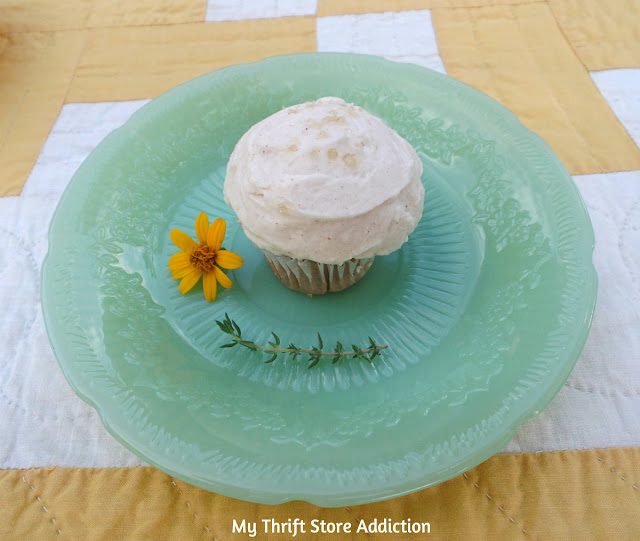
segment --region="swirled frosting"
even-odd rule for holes
[[[340,264],[352,258],[364,258],[391,253],[404,244],[421,219],[424,200],[424,188],[421,182],[422,164],[412,146],[379,119],[361,108],[334,97],[325,98],[285,108],[253,126],[238,142],[229,160],[224,187],[225,202],[234,210],[247,237],[258,247],[279,255],[331,264]]]

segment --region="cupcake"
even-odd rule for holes
[[[400,248],[423,216],[424,188],[421,181],[422,164],[412,146],[379,119],[361,108],[336,97],[327,97],[318,100],[285,108],[256,124],[239,140],[229,160],[224,186],[224,200],[234,211],[247,237],[261,250],[274,273],[286,287],[312,295],[340,291],[354,284],[366,274],[377,255],[386,255]]]

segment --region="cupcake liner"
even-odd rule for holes
[[[351,259],[340,265],[319,263],[311,260],[301,259],[296,259],[283,255],[276,255],[266,250],[262,250],[266,260],[274,273],[284,285],[291,289],[310,295],[320,295],[330,292],[336,292],[344,290],[354,284],[365,275],[373,263],[374,257],[362,259]]]

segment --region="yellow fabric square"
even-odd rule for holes
[[[66,0],[62,1],[40,0],[0,0],[0,33],[8,33],[32,31],[46,31],[76,29],[85,28],[92,6],[92,0]]]
[[[369,0],[365,1],[359,0],[317,0],[317,16],[328,16],[352,14],[359,14],[421,10],[443,7],[472,7],[480,5],[484,6],[518,4],[538,2],[545,0]]]
[[[86,31],[65,31],[52,33],[28,32],[7,35],[0,59],[0,196],[19,194],[39,154],[41,148],[61,108],[86,37]]]
[[[89,27],[174,24],[204,21],[207,4],[206,0],[138,0],[134,1],[126,0],[101,0],[94,3],[87,23]]]
[[[255,61],[268,56],[289,53],[316,51],[317,47],[315,29],[315,17],[301,17],[251,21],[95,29],[90,31],[88,44],[79,64],[68,97],[68,102],[86,102],[124,100],[151,98],[181,83],[200,75],[227,65]]]
[[[640,447],[614,449],[497,455],[477,467],[442,484],[402,497],[372,504],[349,507],[321,508],[299,501],[276,506],[261,505],[232,499],[194,487],[150,467],[89,469],[79,468],[60,468],[0,471],[0,537],[3,541],[104,540],[151,541],[170,539],[246,541],[249,534],[233,532],[233,520],[257,523],[257,540],[272,541],[295,538],[289,534],[264,533],[263,519],[284,522],[298,517],[306,522],[306,533],[294,537],[303,541],[322,539],[396,541],[400,539],[411,539],[483,541],[496,539],[515,540],[586,539],[602,541],[640,538],[640,480],[636,471],[640,460]],[[394,533],[369,534],[356,531],[361,520],[369,524],[378,521],[429,523],[430,533],[422,535]],[[311,533],[310,521],[352,523],[352,533],[336,535]]]
[[[433,9],[432,16],[440,53],[448,74],[464,81],[494,97],[514,112],[527,127],[544,138],[572,174],[585,174],[640,169],[640,151],[616,117],[595,86],[583,64],[579,61],[561,33],[547,4],[537,3],[524,5],[487,7],[464,9]]]
[[[49,31],[95,27],[155,24],[173,24],[204,21],[207,4],[207,0],[137,0],[133,2],[125,0],[66,0],[62,1],[40,0],[1,0],[0,5],[0,33],[32,31]]]
[[[589,70],[598,70],[640,67],[640,2],[632,0],[548,0],[561,29],[574,49],[577,55]]]

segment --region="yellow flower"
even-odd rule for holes
[[[171,241],[182,251],[171,256],[168,265],[174,279],[181,279],[179,289],[183,295],[193,288],[203,275],[203,288],[205,297],[208,302],[215,300],[218,281],[224,288],[232,288],[232,282],[220,268],[231,269],[236,269],[242,266],[244,260],[235,253],[221,249],[226,230],[226,223],[224,219],[218,218],[211,225],[205,212],[198,214],[195,225],[196,232],[199,243],[193,240],[190,236],[178,229],[173,229],[170,234]]]

